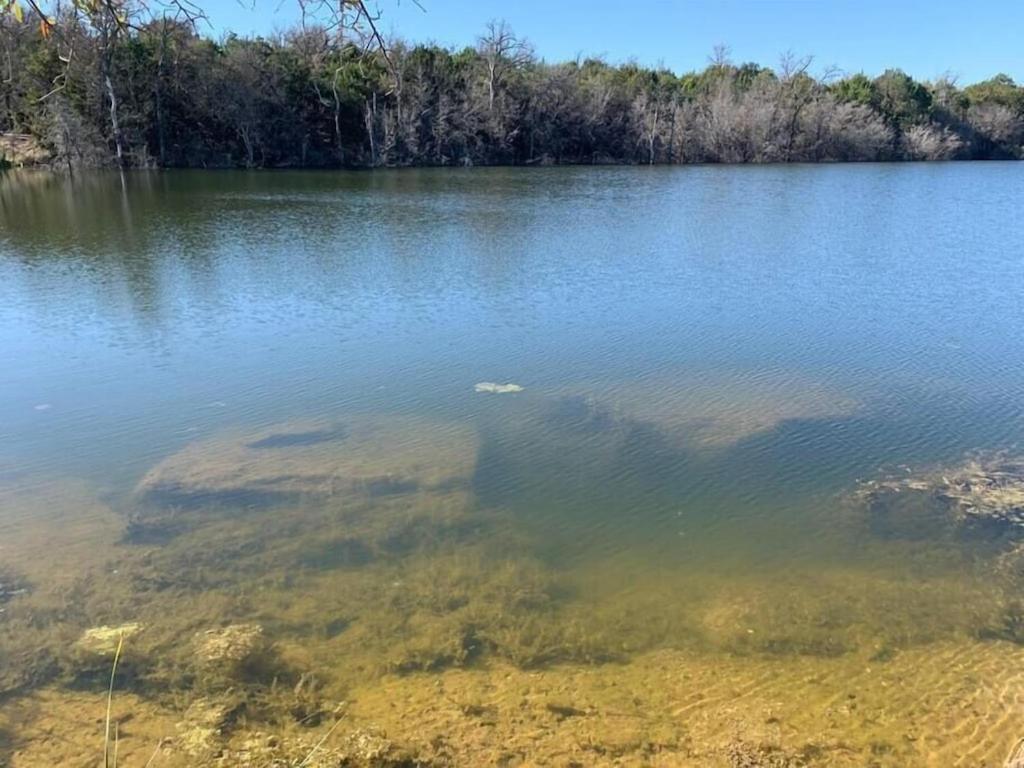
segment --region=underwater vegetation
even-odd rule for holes
[[[726,568],[712,539],[685,546],[686,558],[629,565],[596,552],[569,562],[551,556],[543,535],[513,507],[487,503],[478,495],[480,463],[488,460],[487,436],[463,425],[427,420],[358,416],[338,422],[295,422],[213,435],[156,463],[116,512],[102,518],[103,544],[94,543],[69,575],[29,574],[32,540],[26,543],[22,560],[0,571],[0,724],[11,767],[98,756],[95,725],[58,747],[39,733],[101,718],[107,687],[125,766],[155,755],[166,765],[367,766],[492,764],[641,765],[924,765],[960,742],[940,730],[949,706],[978,694],[977,679],[1023,658],[1024,622],[1020,591],[1024,462],[1006,454],[973,456],[958,464],[879,478],[856,487],[835,510],[818,510],[822,527],[848,532],[864,551],[846,561],[760,562],[742,557]],[[686,471],[688,459],[650,423],[639,422],[595,398],[571,395],[540,402],[519,425],[552,436],[533,456],[511,453],[511,466],[526,470],[531,460],[554,464],[584,446],[597,474],[648,440],[643,457]],[[936,711],[912,707],[892,695],[915,671],[934,687]],[[986,722],[1018,695],[1014,687],[988,690],[974,706]],[[987,756],[1004,753],[1016,735],[1004,728],[978,748]]]
[[[0,608],[11,599],[28,593],[30,587],[25,580],[17,575],[0,569]]]
[[[873,534],[884,538],[914,541],[944,540],[978,559],[978,567],[986,571],[992,595],[997,599],[995,611],[975,629],[980,638],[1024,643],[1024,605],[1020,597],[1024,586],[1024,458],[1005,452],[990,452],[970,456],[963,463],[914,471],[909,469],[863,483],[853,495],[857,508]]]

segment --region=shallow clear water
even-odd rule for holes
[[[178,583],[172,594],[126,586],[46,625],[53,636],[150,615],[174,616],[199,595],[267,589],[265,604],[210,608],[214,620],[259,620],[274,641],[337,669],[338,688],[386,674],[414,686],[418,670],[481,670],[500,662],[527,669],[596,664],[611,679],[628,675],[605,661],[642,663],[643,654],[684,651],[727,667],[740,657],[807,681],[806,660],[862,660],[949,642],[965,654],[1005,652],[978,674],[982,687],[1006,677],[1017,648],[983,631],[1015,595],[988,567],[992,548],[936,537],[883,535],[865,523],[850,498],[858,483],[901,467],[956,466],[971,451],[1013,450],[1024,438],[1024,173],[1018,164],[956,164],[854,166],[429,170],[367,173],[183,173],[0,176],[0,525],[11,567],[27,574],[37,601],[56,571],[71,581],[96,564],[54,534],[84,520],[105,531],[104,566]],[[415,591],[375,616],[379,588],[431,579],[478,612],[513,592],[543,592],[542,605],[514,598],[508,622],[477,613],[465,621]],[[965,743],[936,734],[926,747],[900,732],[879,764],[928,764]],[[582,626],[543,649],[507,636],[535,620],[544,627]],[[1021,735],[997,718],[963,739],[987,738],[986,761]],[[217,577],[198,585],[183,576],[206,545]],[[948,713],[917,703],[918,726],[949,734]],[[165,620],[162,642],[183,643],[197,627]],[[18,537],[50,545],[28,566],[11,550],[34,551]],[[515,382],[523,392],[475,392],[477,382]],[[454,654],[442,648],[470,624],[473,638]],[[345,667],[355,646],[377,661]],[[865,727],[850,724],[835,731],[853,744]],[[365,473],[355,489],[337,481],[347,472]],[[329,601],[343,585],[362,596]],[[793,684],[791,707],[810,696]],[[417,620],[436,617],[441,637]],[[395,534],[394,518],[415,522]],[[804,743],[805,723],[789,743]]]

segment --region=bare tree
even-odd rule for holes
[[[533,53],[530,44],[516,37],[505,21],[492,21],[487,24],[486,33],[478,39],[478,51],[485,63],[487,71],[488,108],[493,114],[497,91],[501,88],[509,72],[526,65],[532,60]]]
[[[967,114],[972,126],[989,141],[1014,147],[1018,146],[1024,139],[1024,118],[1005,105],[990,103],[985,103],[971,106]]]
[[[961,90],[949,77],[924,84],[894,69],[873,80],[861,74],[832,83],[830,74],[812,75],[810,57],[784,56],[774,70],[753,63],[733,64],[726,46],[717,46],[703,71],[679,74],[629,63],[617,66],[589,57],[553,65],[533,58],[530,46],[503,23],[492,22],[471,51],[387,41],[379,34],[379,20],[361,0],[297,0],[303,12],[300,29],[267,38],[228,37],[218,42],[199,35],[182,9],[189,0],[18,0],[61,12],[36,30],[9,12],[11,0],[0,1],[0,130],[30,131],[64,165],[99,162],[179,164],[306,165],[592,162],[766,162],[960,157],[1010,157],[1024,156],[1024,91],[1005,75]]]
[[[913,125],[903,133],[903,143],[908,158],[916,160],[949,160],[961,149],[962,142],[957,136],[947,129],[931,125]]]
[[[675,136],[678,103],[673,94],[659,76],[655,75],[640,91],[634,100],[632,105],[640,131],[638,142],[644,147],[647,164],[652,165],[658,160],[658,150],[663,147],[667,148],[667,159],[670,164],[673,160],[673,148]]]
[[[712,52],[708,57],[708,63],[717,70],[724,70],[732,66],[731,55],[731,48],[723,43],[718,43],[713,47]]]
[[[835,103],[828,113],[827,134],[827,144],[821,156],[828,159],[855,161],[865,161],[885,158],[893,143],[893,130],[880,115],[865,105],[845,102]]]
[[[108,97],[112,138],[115,145],[117,165],[124,167],[124,139],[120,124],[117,93],[112,78],[112,66],[115,47],[121,34],[127,27],[135,10],[126,3],[106,2],[87,7],[86,15],[90,24],[98,31],[100,43],[100,55],[98,59],[101,78]]]
[[[812,56],[797,57],[792,52],[788,52],[780,58],[779,76],[779,92],[777,101],[784,113],[778,150],[782,160],[788,162],[793,159],[794,145],[800,132],[800,120],[802,112],[814,99],[817,89],[817,84],[807,73],[813,60]]]

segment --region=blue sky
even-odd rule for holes
[[[602,55],[614,63],[633,58],[644,64],[663,64],[677,71],[702,68],[716,43],[730,46],[734,60],[774,65],[783,51],[813,55],[816,73],[833,64],[845,71],[876,74],[891,66],[899,66],[918,78],[930,79],[948,72],[958,76],[962,85],[1002,72],[1024,81],[1024,3],[1019,0],[988,0],[972,3],[941,0],[637,0],[420,0],[425,12],[411,0],[377,0],[385,32],[416,41],[431,41],[460,47],[472,43],[489,19],[504,19],[534,44],[537,54],[551,61],[583,55]],[[298,0],[205,0],[215,35],[228,29],[256,35],[291,25],[298,17]]]

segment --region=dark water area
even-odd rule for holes
[[[764,701],[738,716],[754,730],[744,736],[678,722],[670,701],[643,704],[674,735],[668,765],[739,765],[736,749],[803,756],[804,764],[989,765],[1022,736],[1002,716],[1024,698],[1018,676],[1017,575],[1003,567],[1017,549],[1016,527],[984,537],[964,535],[931,507],[950,496],[926,483],[975,488],[993,461],[963,471],[972,458],[1024,453],[1024,176],[1018,163],[841,166],[411,170],[364,173],[194,172],[0,175],[0,527],[0,586],[12,645],[25,642],[14,619],[78,589],[79,611],[55,611],[33,637],[54,645],[54,673],[0,687],[16,699],[84,679],[59,649],[91,626],[138,623],[141,646],[187,648],[198,620],[180,618],[200,601],[214,627],[253,621],[292,664],[317,664],[324,697],[363,686],[401,686],[411,702],[443,671],[471,686],[499,666],[572,678],[586,669],[628,687],[671,654],[711,691],[771,676],[792,719],[784,737],[764,733]],[[878,717],[821,726],[812,713],[846,693],[806,686],[815,675],[846,681],[899,654],[920,671],[914,706],[860,680],[863,697],[877,694]],[[172,655],[138,673],[133,696],[174,688],[206,697],[187,672],[189,660]],[[949,653],[992,698],[964,715]],[[1000,513],[1016,509],[1017,478],[1000,479]],[[923,493],[920,517],[890,494]],[[521,753],[541,765],[556,737]],[[616,754],[627,765],[653,759],[639,747]],[[433,584],[446,598],[411,587],[398,599],[388,588]],[[114,590],[97,573],[133,574]],[[464,742],[463,761],[491,761]],[[61,547],[67,532],[96,545]]]

